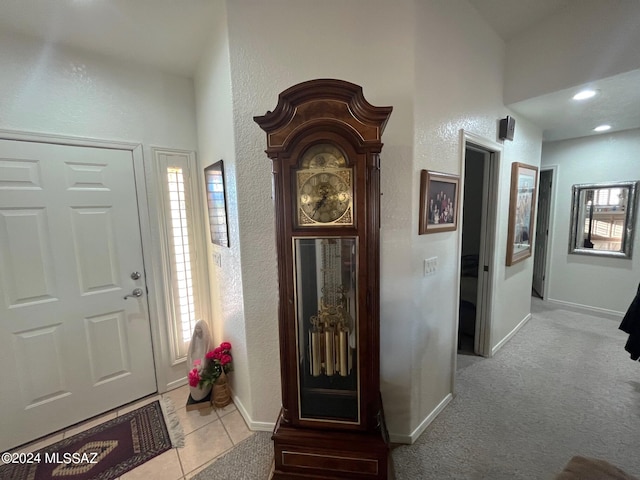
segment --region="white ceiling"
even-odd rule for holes
[[[203,48],[211,32],[211,19],[215,13],[215,2],[211,0],[0,0],[0,30],[20,33],[41,38],[47,41],[100,54],[143,63],[179,75],[192,76]],[[544,130],[544,140],[557,140],[594,134],[591,130],[600,123],[611,123],[613,131],[640,127],[640,70],[600,81],[592,85],[602,93],[595,98],[582,104],[569,101],[574,90],[562,91],[510,105],[513,111],[531,120]],[[499,35],[506,41],[519,33],[531,28],[549,16],[579,0],[468,0]]]
[[[143,63],[169,72],[187,76],[192,76],[203,48],[210,35],[211,19],[215,12],[215,2],[210,0],[0,0],[0,30],[16,32],[40,38],[52,43],[60,44],[100,54]]]
[[[616,76],[568,89],[519,102],[508,106],[515,112],[532,121],[543,129],[543,138],[546,142],[599,134],[592,130],[600,124],[608,124],[612,127],[609,132],[640,128],[640,69]],[[565,8],[569,8],[573,4],[577,4],[582,0],[468,0],[486,21],[506,42],[519,33],[529,29],[534,29],[539,22]],[[573,101],[571,97],[580,90],[587,87],[599,91],[598,95],[591,99],[580,102]]]
[[[628,72],[584,85],[599,92],[596,96],[588,100],[576,101],[571,98],[581,88],[571,88],[516,103],[508,106],[515,112],[543,127],[543,141],[553,141],[599,134],[592,130],[599,125],[608,124],[612,127],[609,133],[617,131],[640,128],[640,69]]]
[[[507,41],[517,34],[531,28],[544,19],[561,9],[566,7],[577,0],[468,0],[500,36],[503,40]]]

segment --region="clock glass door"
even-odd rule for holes
[[[297,335],[299,414],[301,420],[317,420],[342,422],[359,424],[360,420],[359,402],[358,355],[357,269],[358,241],[353,237],[296,237],[293,243],[295,265],[296,307],[296,330]]]

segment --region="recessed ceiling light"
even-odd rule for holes
[[[593,129],[595,130],[593,131],[600,132],[606,131],[611,129],[611,127],[612,126],[604,124],[606,125],[601,125]]]
[[[583,90],[579,92],[572,97],[575,100],[584,100],[590,98],[591,98],[597,94],[597,90],[592,90],[586,89],[588,90]]]

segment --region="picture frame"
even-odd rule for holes
[[[538,167],[516,162],[512,164],[507,242],[506,266],[511,266],[526,259],[532,255],[532,244],[536,207],[537,195]]]
[[[204,169],[208,214],[210,230],[210,238],[212,243],[225,247],[229,247],[228,223],[226,194],[224,174],[224,164],[223,159],[209,166]]]
[[[460,176],[426,170],[422,170],[420,180],[420,205],[419,234],[429,234],[457,230],[458,222]]]

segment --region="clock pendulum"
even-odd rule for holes
[[[336,281],[340,266],[341,254],[337,241],[324,239],[321,246],[322,265],[321,272],[323,280],[322,295],[320,302],[320,308],[317,314],[310,317],[309,346],[310,370],[312,376],[317,377],[323,374],[328,376],[337,375],[344,377],[348,375],[351,369],[351,350],[349,346],[349,335],[352,329],[353,321],[349,312],[348,298],[344,286]]]

